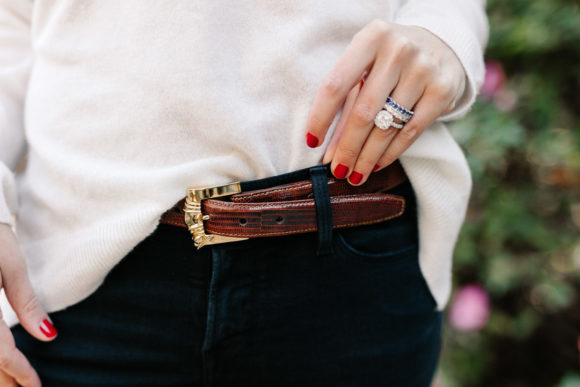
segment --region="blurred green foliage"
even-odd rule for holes
[[[461,333],[446,325],[444,332],[444,343],[439,382],[443,386],[580,386],[580,358],[578,352],[580,330],[580,2],[569,0],[488,0],[488,11],[491,30],[486,55],[487,60],[501,63],[507,78],[498,94],[478,101],[468,116],[450,125],[453,133],[465,151],[473,173],[474,188],[466,222],[457,245],[454,266],[454,288],[476,281],[486,288],[491,298],[491,313],[487,325],[477,332]]]

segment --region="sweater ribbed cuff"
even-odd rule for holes
[[[485,68],[483,57],[483,49],[474,32],[456,15],[447,12],[434,4],[430,6],[424,6],[420,12],[406,13],[396,18],[395,22],[399,24],[419,26],[436,35],[454,51],[465,70],[467,81],[463,96],[459,99],[454,109],[437,120],[446,121],[456,119],[465,115],[473,104],[483,81]]]

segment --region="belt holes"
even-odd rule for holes
[[[239,223],[241,226],[245,226],[247,223],[247,219],[245,218],[241,218],[239,219]]]
[[[277,216],[275,220],[276,223],[279,224],[283,223],[284,222],[284,218],[281,216]]]

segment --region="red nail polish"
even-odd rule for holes
[[[377,164],[376,164],[373,169],[373,173],[374,172],[380,168],[381,167]]]
[[[347,175],[349,168],[342,164],[338,164],[334,171],[334,175],[338,178],[343,178]]]
[[[359,184],[362,179],[363,175],[358,172],[354,171],[352,171],[354,172],[350,175],[349,180],[352,184]]]
[[[52,338],[57,335],[57,332],[53,325],[48,319],[44,319],[40,325],[40,329],[43,334],[48,338]]]
[[[310,133],[307,133],[307,145],[312,148],[316,147],[318,144],[318,138]]]

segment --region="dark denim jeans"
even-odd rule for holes
[[[38,372],[45,387],[92,386],[428,386],[435,370],[440,350],[441,312],[435,311],[435,302],[419,269],[417,223],[414,194],[410,183],[404,183],[390,192],[407,198],[407,208],[403,216],[383,223],[337,230],[332,233],[331,254],[317,255],[318,233],[256,239],[195,249],[187,229],[162,224],[114,267],[97,291],[77,304],[50,314],[60,334],[54,342],[46,343],[35,340],[18,325],[12,329],[18,345]],[[262,182],[275,183],[270,177]]]

